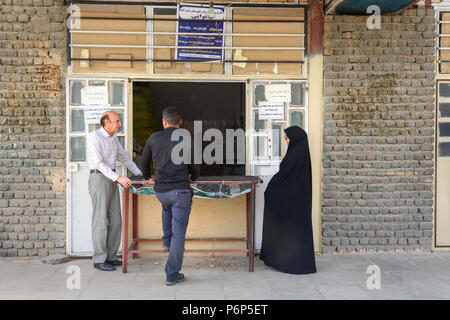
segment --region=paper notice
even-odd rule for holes
[[[234,60],[240,61],[244,60],[248,60],[248,57],[242,55],[242,51],[241,49],[237,49],[236,51],[235,49]],[[246,67],[246,62],[237,62],[232,64],[237,67],[244,68]]]
[[[82,104],[85,105],[107,105],[108,103],[108,91],[106,86],[85,86],[81,91],[81,96]]]
[[[110,111],[112,107],[108,106],[88,106],[84,108],[84,111],[85,123],[90,124],[100,124],[100,120],[102,115],[105,111]]]
[[[268,102],[290,102],[291,100],[291,85],[289,84],[270,84],[265,86],[265,96]]]
[[[285,119],[284,114],[284,103],[280,102],[259,102],[258,108],[259,120],[283,120]]]

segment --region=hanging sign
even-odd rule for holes
[[[106,86],[85,86],[81,91],[81,101],[83,105],[104,105],[108,104],[108,91]]]
[[[102,115],[105,111],[109,111],[111,110],[111,106],[86,106],[84,109],[84,113],[85,123],[90,124],[100,124],[100,120]]]
[[[262,101],[258,103],[258,108],[259,120],[283,120],[285,119],[284,114],[284,103],[280,102],[272,102]]]
[[[265,96],[267,100],[267,101],[274,102],[290,102],[291,100],[291,85],[289,84],[269,84],[265,86]]]
[[[181,60],[196,60],[219,61],[223,60],[223,21],[211,21],[207,20],[224,20],[224,6],[213,6],[197,4],[180,4],[178,7],[178,19],[186,19],[189,21],[178,21],[177,30],[177,38],[176,59]],[[199,49],[194,47],[210,47],[213,49]],[[197,36],[195,33],[203,34]],[[221,47],[215,50],[214,47]],[[182,33],[190,33],[185,35]]]

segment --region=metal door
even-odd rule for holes
[[[67,215],[66,233],[67,237],[67,253],[71,255],[84,256],[90,256],[93,250],[91,236],[91,228],[92,206],[90,196],[88,192],[88,179],[89,175],[86,151],[86,139],[88,134],[100,127],[99,123],[91,123],[95,113],[107,109],[115,111],[121,116],[122,125],[118,137],[122,145],[127,149],[127,107],[126,81],[122,79],[90,78],[68,78],[66,86],[66,159],[67,167],[66,172],[67,180],[66,189],[67,205],[66,209]],[[118,174],[125,175],[125,167],[118,162],[117,169]]]
[[[249,147],[247,172],[251,175],[261,176],[263,183],[257,186],[255,210],[256,219],[255,224],[255,242],[257,251],[261,248],[263,219],[264,199],[264,192],[268,183],[274,174],[278,172],[280,163],[284,156],[287,150],[284,139],[284,129],[292,125],[297,125],[301,127],[308,133],[307,81],[303,80],[255,80],[250,82],[249,91],[247,122],[248,142]],[[277,107],[278,114],[270,115],[263,109],[270,103]]]

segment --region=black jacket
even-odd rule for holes
[[[191,174],[190,180],[194,180],[199,176],[200,170],[199,165],[194,165],[191,158],[190,164],[173,164],[171,157],[172,150],[180,141],[171,141],[171,136],[176,127],[168,127],[162,131],[154,132],[148,139],[144,148],[142,162],[141,161],[143,176],[146,177],[150,177],[150,163],[153,159],[153,165],[155,172],[155,192],[165,192],[177,189],[189,189],[189,174]],[[193,154],[193,150],[191,148],[191,154]]]

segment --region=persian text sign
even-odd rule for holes
[[[100,120],[102,115],[105,111],[110,111],[112,107],[108,106],[87,106],[84,108],[84,112],[85,122],[88,124],[100,124]]]
[[[258,107],[259,116],[259,120],[284,120],[284,103],[272,102],[259,102]]]
[[[85,105],[103,105],[108,104],[108,90],[106,86],[85,86],[81,91],[81,96],[82,104]]]
[[[176,59],[183,60],[206,60],[211,61],[218,60],[222,60],[223,56],[223,21],[208,21],[207,19],[212,17],[212,13],[209,6],[205,6],[192,4],[187,5],[181,4],[178,7],[178,18],[189,20],[187,21],[179,20],[178,25]],[[213,20],[224,20],[224,7],[214,6],[213,9],[214,14]],[[213,49],[200,49],[197,47],[210,47]],[[203,35],[195,35],[195,33],[201,34]],[[219,49],[214,49],[214,47],[219,47]],[[185,35],[182,33],[190,33]]]
[[[270,84],[265,86],[265,96],[267,100],[267,101],[274,102],[290,102],[291,100],[291,85],[289,84]]]

